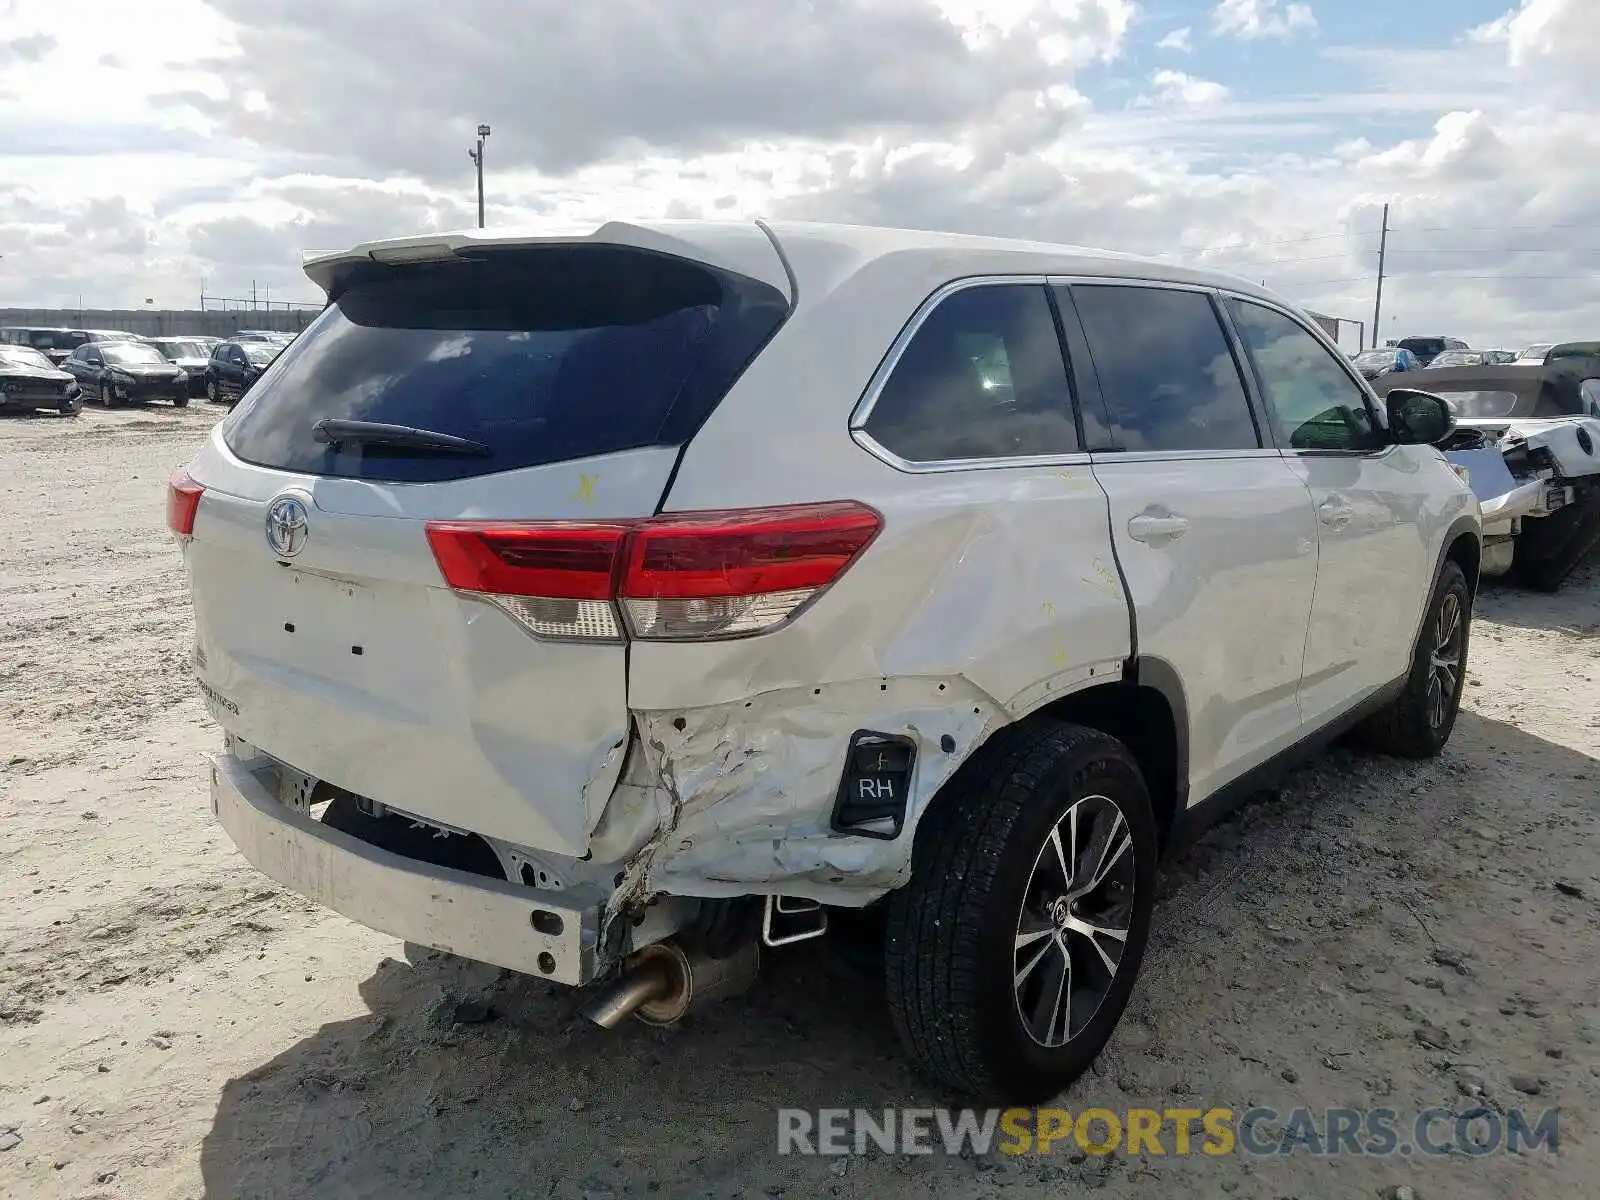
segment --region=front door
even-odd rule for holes
[[[1177,672],[1185,691],[1189,723],[1189,801],[1196,803],[1298,740],[1302,727],[1297,698],[1316,571],[1316,517],[1305,485],[1263,435],[1211,292],[1170,286],[1082,283],[1070,287],[1119,449],[1094,454],[1094,472],[1109,497],[1113,544],[1134,605],[1138,654],[1163,661]]]
[[[1406,674],[1423,607],[1429,598],[1434,560],[1428,504],[1443,492],[1436,472],[1450,469],[1441,461],[1410,455],[1391,445],[1376,419],[1368,391],[1321,340],[1288,312],[1236,297],[1227,306],[1248,356],[1287,465],[1309,488],[1316,515],[1319,547],[1317,581],[1306,646],[1300,704],[1309,723],[1329,722]]]

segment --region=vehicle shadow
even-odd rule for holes
[[[224,1087],[200,1157],[208,1197],[535,1195],[600,1200],[630,1195],[968,1197],[1003,1181],[1044,1196],[1088,1185],[1109,1196],[1144,1196],[1162,1181],[1212,1192],[1223,1180],[1247,1180],[1242,1194],[1260,1194],[1259,1164],[1231,1159],[1013,1159],[875,1154],[850,1160],[777,1155],[778,1109],[938,1107],[952,1102],[912,1074],[896,1044],[879,983],[851,971],[820,942],[774,953],[755,989],[664,1031],[631,1022],[608,1034],[581,1019],[574,996],[545,983],[425,951],[381,962],[360,989],[369,1014],[327,1025]],[[1494,1023],[1494,1007],[1518,981],[1539,977],[1551,1015],[1547,1036],[1580,1037],[1556,1024],[1591,1002],[1596,979],[1558,980],[1518,922],[1533,876],[1589,871],[1597,850],[1600,762],[1514,727],[1464,711],[1447,755],[1425,764],[1361,756],[1338,747],[1217,827],[1167,866],[1154,935],[1134,1000],[1111,1046],[1066,1099],[1072,1108],[1157,1103],[1255,1105],[1371,1103],[1371,1075],[1393,1082],[1395,1107],[1438,1103],[1431,1068],[1409,1035],[1379,1029],[1396,1011],[1440,1000],[1405,978],[1407,956],[1427,965],[1431,946],[1471,947],[1498,989],[1455,1000]],[[1274,1194],[1376,1194],[1402,1164],[1346,1159],[1272,1163]],[[1476,1159],[1454,1195],[1506,1195],[1500,1163]],[[1504,819],[1516,837],[1484,839]],[[1545,883],[1541,903],[1567,903]]]

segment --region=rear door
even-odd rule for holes
[[[1094,471],[1109,497],[1114,545],[1136,612],[1137,653],[1166,663],[1182,682],[1188,708],[1190,803],[1196,803],[1297,740],[1303,727],[1296,698],[1316,574],[1316,527],[1308,490],[1277,453],[1253,409],[1213,294],[1179,286],[1082,281],[1069,287],[1119,449],[1094,454]]]
[[[482,252],[470,260],[392,265],[357,272],[316,322],[279,357],[220,427],[189,473],[204,487],[188,549],[202,687],[224,727],[299,771],[400,810],[521,845],[580,857],[618,774],[628,734],[627,653],[609,601],[584,598],[610,596],[609,566],[594,551],[609,525],[655,512],[684,440],[786,313],[787,299],[766,285],[682,259],[596,244]],[[579,522],[535,543],[520,538],[555,521]],[[441,572],[441,538],[450,557],[454,591]]]
[[[1377,422],[1366,391],[1322,341],[1287,311],[1235,297],[1226,304],[1245,350],[1287,464],[1309,487],[1317,518],[1319,564],[1300,699],[1308,721],[1319,724],[1332,719],[1407,672],[1414,635],[1432,585],[1435,547],[1430,544],[1439,517],[1429,509],[1451,490],[1440,486],[1444,463],[1419,469],[1417,460],[1390,444]]]

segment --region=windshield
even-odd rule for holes
[[[225,435],[232,451],[251,463],[309,473],[401,481],[454,479],[653,446],[681,444],[704,419],[788,310],[783,296],[767,285],[680,259],[629,249],[590,246],[493,254],[482,260],[372,269],[350,286],[282,353],[235,413]],[[483,459],[420,453],[412,448],[353,443],[340,451],[316,439],[314,425],[327,418],[399,424],[484,444],[493,452]]]
[[[1536,344],[1525,349],[1520,355],[1520,359],[1524,361],[1536,361],[1542,363],[1546,355],[1556,344]]]
[[[282,347],[271,343],[252,343],[241,344],[249,362],[256,365],[268,365],[281,351]]]
[[[1406,349],[1417,355],[1425,357],[1436,355],[1446,348],[1444,338],[1407,338],[1400,341],[1399,348]]]
[[[33,369],[49,370],[54,369],[49,359],[40,351],[25,347],[7,346],[0,346],[0,366],[18,366]]]
[[[1356,356],[1353,361],[1358,367],[1367,366],[1379,366],[1390,365],[1394,363],[1396,356],[1394,349],[1367,350]]]
[[[106,346],[102,349],[103,358],[108,362],[119,365],[133,365],[162,364],[166,361],[161,354],[154,346],[130,343],[114,343]]]

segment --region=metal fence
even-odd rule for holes
[[[266,329],[298,333],[318,315],[319,310],[311,308],[231,311],[217,310],[172,310],[148,308],[120,310],[0,308],[0,326],[114,330],[148,336],[193,335],[227,337],[242,329]]]

